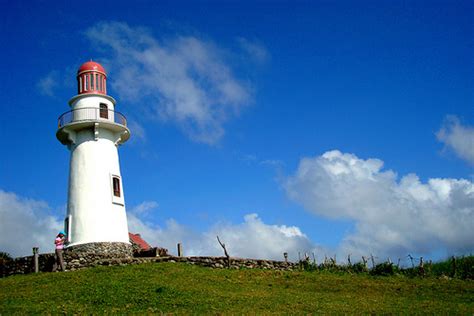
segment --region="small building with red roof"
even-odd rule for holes
[[[132,244],[133,248],[134,248],[140,251],[144,251],[148,250],[152,248],[141,236],[140,234],[134,234],[129,232],[129,237],[130,241]]]

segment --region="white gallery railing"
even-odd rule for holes
[[[107,109],[91,108],[80,108],[63,113],[58,119],[58,129],[66,125],[74,122],[89,121],[108,121],[125,126],[127,126],[127,121],[125,116],[119,112]]]

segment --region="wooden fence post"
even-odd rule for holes
[[[362,256],[362,260],[365,268],[368,269],[367,262],[368,261],[366,257],[364,256]]]
[[[177,244],[178,257],[181,257],[183,255],[182,248],[182,244],[180,243]]]
[[[419,270],[420,275],[423,276],[424,276],[425,272],[424,268],[423,257],[420,257]]]
[[[34,266],[34,272],[37,273],[39,272],[39,248],[37,247],[33,247]]]
[[[413,259],[414,259],[409,253],[408,256],[410,258],[412,265],[413,270],[414,268],[414,263]]]

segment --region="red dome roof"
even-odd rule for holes
[[[80,66],[77,72],[78,76],[81,73],[88,71],[95,71],[100,72],[106,75],[106,72],[102,65],[99,64],[99,63],[91,61],[87,61],[89,62],[86,62]]]

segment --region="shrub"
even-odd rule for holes
[[[0,251],[0,262],[7,262],[13,260],[13,259],[9,253]]]
[[[456,257],[454,262],[453,258],[448,259],[437,263],[433,263],[431,267],[431,271],[432,275],[437,276],[443,275],[465,279],[474,279],[474,256],[473,255],[465,257]]]
[[[393,265],[392,263],[385,262],[383,263],[377,264],[375,267],[370,270],[370,275],[382,276],[386,276],[393,275],[398,272],[398,268]]]
[[[474,256],[470,256],[466,257],[458,258],[457,268],[456,272],[458,276],[462,279],[469,279],[474,280]]]
[[[363,273],[368,272],[368,268],[367,267],[364,263],[360,262],[357,263],[352,265],[349,268],[350,271],[356,273]]]
[[[309,271],[315,271],[319,268],[318,267],[316,264],[312,263],[308,260],[301,260],[299,263],[302,270]]]
[[[9,262],[13,260],[13,259],[9,253],[5,252],[0,252],[0,264],[2,271],[1,273],[3,274],[3,269],[4,265],[5,265]]]
[[[335,260],[329,259],[318,265],[307,260],[300,260],[300,269],[307,271],[322,271],[342,273],[369,273],[374,276],[388,276],[398,274],[402,274],[408,277],[433,277],[448,276],[463,279],[469,279],[474,280],[474,256],[472,256],[460,257],[455,258],[455,264],[453,258],[451,258],[440,262],[432,263],[430,260],[422,269],[418,266],[407,268],[400,268],[392,263],[385,262],[376,265],[376,266],[369,270],[365,264],[361,262],[351,265],[336,265]]]

